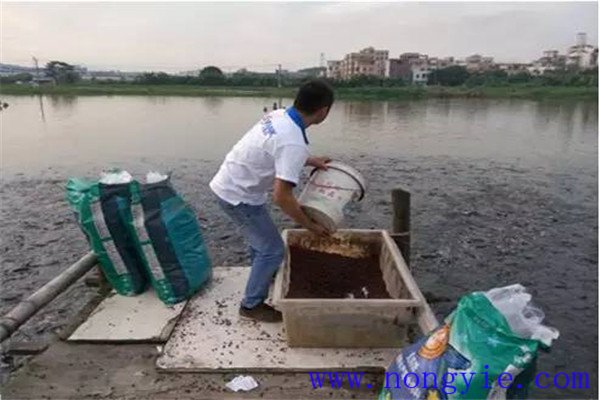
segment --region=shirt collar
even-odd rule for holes
[[[292,106],[287,109],[286,110],[286,114],[290,115],[289,116],[300,129],[301,129],[304,140],[306,144],[309,144],[306,133],[304,123],[299,113],[296,108]]]

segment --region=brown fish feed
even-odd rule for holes
[[[391,298],[386,289],[379,264],[379,257],[375,252],[367,257],[361,258],[353,258],[311,250],[296,246],[289,246],[291,271],[289,287],[286,298],[344,298],[353,297],[359,299],[387,299]]]

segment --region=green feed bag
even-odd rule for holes
[[[103,272],[111,286],[120,294],[130,296],[144,292],[148,285],[148,281],[143,262],[136,247],[135,232],[130,228],[132,224],[130,183],[108,185],[97,182],[74,178],[69,180],[66,187],[67,191],[67,199],[76,216],[79,225],[85,234],[92,250],[98,258]]]
[[[521,285],[514,285],[485,292],[476,292],[461,298],[456,308],[445,320],[443,324],[415,343],[402,350],[387,370],[384,384],[378,400],[502,399],[527,399],[528,388],[534,376],[538,349],[547,348],[559,334],[555,329],[542,325],[543,313],[538,309],[533,314],[534,307],[527,305],[531,297]]]
[[[187,299],[197,292],[210,278],[212,273],[211,263],[196,216],[192,210],[176,192],[171,185],[168,178],[154,183],[134,184],[134,193],[132,205],[133,225],[149,278],[159,298],[166,304],[171,305]]]

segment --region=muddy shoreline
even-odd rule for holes
[[[547,323],[560,329],[561,335],[550,352],[540,354],[538,369],[549,373],[584,371],[590,376],[590,390],[539,389],[532,394],[537,398],[597,398],[597,330],[598,324],[597,283],[597,169],[554,170],[481,160],[470,160],[440,157],[421,157],[398,159],[372,158],[366,157],[341,158],[363,172],[371,188],[364,202],[351,207],[346,226],[356,228],[391,228],[390,190],[401,186],[412,193],[412,270],[421,289],[432,302],[432,307],[439,319],[451,311],[461,294],[519,282],[530,289],[538,305],[546,312]],[[1,266],[0,312],[4,313],[87,252],[87,245],[64,199],[64,184],[69,176],[95,176],[100,167],[89,165],[76,171],[50,170],[34,175],[6,175],[0,192],[2,239],[0,248]],[[155,162],[140,160],[123,166],[140,177],[151,168],[173,172],[173,185],[198,212],[215,266],[247,264],[246,248],[234,226],[218,208],[206,185],[219,164],[213,161],[186,160]],[[95,295],[93,290],[79,282],[25,325],[14,337],[14,341],[39,339],[63,325]],[[292,227],[293,223],[273,209],[274,220],[281,226]]]

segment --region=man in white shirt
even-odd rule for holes
[[[266,322],[277,322],[282,320],[281,313],[264,303],[271,282],[284,257],[284,246],[279,231],[270,216],[265,204],[270,190],[274,203],[297,223],[314,233],[322,236],[330,234],[326,228],[309,218],[302,210],[293,193],[293,189],[299,182],[301,172],[304,166],[312,166],[326,169],[327,157],[310,157],[305,129],[325,120],[334,101],[333,89],[323,80],[312,80],[300,86],[293,107],[273,111],[267,114],[243,136],[227,155],[219,170],[210,183],[211,190],[216,194],[219,204],[240,228],[250,245],[251,271],[239,312],[241,316]]]

